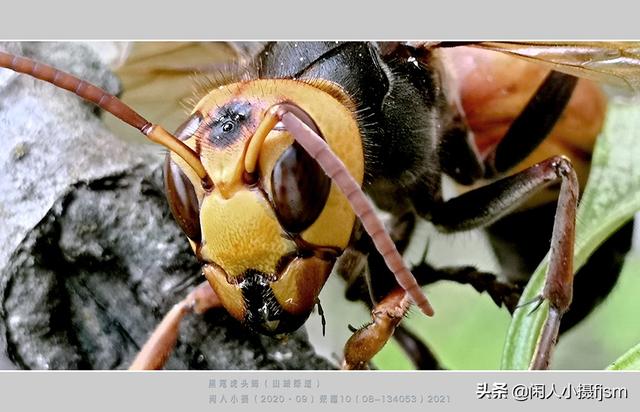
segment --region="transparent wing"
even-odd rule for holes
[[[502,52],[544,64],[555,70],[624,88],[636,94],[640,93],[640,42],[594,42],[481,42],[468,44],[475,47]]]

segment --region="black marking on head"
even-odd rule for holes
[[[242,129],[253,125],[254,121],[252,114],[251,103],[246,101],[233,101],[219,108],[212,117],[207,126],[207,131],[210,141],[214,146],[223,148],[231,145],[239,139],[242,135]]]

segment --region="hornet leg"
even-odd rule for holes
[[[372,309],[373,322],[356,331],[345,346],[345,360],[343,364],[343,369],[364,369],[367,364],[383,347],[392,334],[418,369],[442,369],[434,355],[422,341],[408,330],[398,325],[402,317],[407,310],[405,298],[397,292],[402,290],[397,287]],[[522,290],[520,286],[500,281],[494,274],[480,271],[472,267],[454,267],[434,268],[425,261],[412,268],[412,272],[421,286],[442,280],[453,281],[471,285],[480,292],[487,292],[498,306],[504,305],[511,313],[515,309]],[[368,296],[362,296],[363,300]]]
[[[347,341],[344,351],[344,360],[342,365],[342,369],[366,369],[368,363],[384,346],[411,305],[411,300],[402,288],[398,287],[392,291],[389,295],[376,305],[372,311],[372,322],[355,331],[351,338]]]
[[[504,306],[512,314],[516,308],[523,290],[523,285],[513,283],[499,279],[495,274],[481,271],[471,266],[450,267],[434,268],[426,262],[422,262],[412,268],[412,272],[421,286],[423,286],[443,280],[456,282],[462,284],[469,284],[480,293],[487,292],[497,306],[500,307]]]
[[[339,261],[338,272],[348,283],[346,294],[348,300],[361,300],[371,309],[379,299],[378,297],[384,298],[392,290],[398,286],[393,275],[388,269],[368,236],[363,236],[361,232],[354,241],[352,246],[345,252]],[[417,369],[424,370],[441,369],[437,360],[432,352],[420,338],[401,325],[395,329],[393,336]],[[416,217],[413,211],[392,217],[388,225],[388,229],[397,249],[401,254],[405,251],[415,227]],[[420,280],[416,274],[418,282]]]
[[[188,294],[186,298],[174,305],[154,331],[134,360],[129,369],[132,370],[154,370],[161,369],[170,355],[177,341],[180,323],[185,316],[190,312],[201,314],[212,308],[220,307],[221,303],[209,283],[205,281]]]
[[[531,365],[531,369],[544,369],[548,367],[550,357],[557,338],[561,318],[571,304],[573,285],[573,250],[575,234],[575,217],[578,195],[578,181],[570,161],[563,157],[553,157],[512,176],[507,177],[442,203],[428,217],[441,231],[459,231],[489,225],[521,204],[542,188],[554,183],[561,183],[560,191],[552,235],[550,255],[545,284],[540,300],[549,300],[549,316],[545,324]]]

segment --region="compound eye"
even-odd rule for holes
[[[272,199],[277,217],[282,227],[288,232],[294,234],[300,233],[311,225],[318,217],[324,208],[330,191],[331,179],[323,172],[317,162],[295,141],[291,146],[286,149],[277,161],[273,169],[271,177]]]
[[[179,166],[171,160],[170,154],[167,154],[163,168],[164,178],[165,194],[172,214],[184,233],[192,240],[199,243],[201,239],[201,234],[199,214],[199,203],[193,186],[191,182]]]
[[[171,160],[171,155],[167,154],[163,167],[165,194],[172,214],[184,233],[192,240],[196,242],[201,242],[201,234],[199,214],[199,203],[193,185],[186,175],[178,165]],[[185,140],[192,136],[197,130],[203,120],[202,113],[196,112],[179,127],[174,134],[181,140]]]

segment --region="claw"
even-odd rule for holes
[[[535,304],[534,306],[528,314],[529,315],[533,314],[541,306],[545,299],[543,295],[539,295],[534,298],[528,301],[523,303],[516,306],[516,310],[530,305]]]

